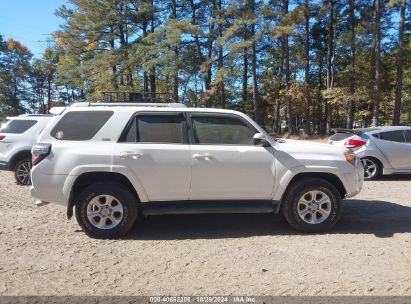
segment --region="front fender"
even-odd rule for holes
[[[321,173],[332,174],[339,178],[346,190],[349,188],[349,185],[344,174],[343,174],[339,168],[331,166],[308,166],[301,165],[290,168],[286,168],[282,166],[279,169],[280,172],[277,176],[281,177],[279,181],[276,184],[276,186],[273,192],[273,201],[281,201],[282,197],[293,178],[299,174],[304,173],[304,174],[311,173]]]

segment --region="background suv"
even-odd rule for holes
[[[376,178],[380,175],[411,173],[411,127],[403,126],[388,126],[386,127],[380,127],[364,129],[357,129],[353,130],[347,129],[335,129],[335,134],[329,138],[329,143],[334,145],[345,146],[355,152],[362,160],[364,167],[364,173],[365,179],[371,180]]]
[[[0,128],[0,169],[14,171],[14,174],[16,182],[21,185],[30,185],[31,183],[30,175],[31,163],[31,149],[41,131],[51,119],[52,115],[22,115],[15,117],[8,117],[6,121]]]
[[[166,106],[122,106],[78,104],[69,108],[45,128],[33,150],[32,195],[42,201],[59,203],[67,206],[68,218],[72,216],[74,205],[77,221],[89,236],[103,238],[120,236],[130,230],[136,220],[138,212],[148,215],[161,214],[244,212],[278,212],[280,207],[289,224],[296,229],[307,232],[325,231],[333,227],[341,216],[341,199],[357,194],[361,190],[363,179],[363,168],[358,158],[346,148],[317,143],[312,143],[288,140],[277,141],[273,139],[249,117],[239,112],[227,110]]]

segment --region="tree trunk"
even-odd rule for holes
[[[402,0],[401,4],[400,15],[399,31],[398,36],[398,42],[397,63],[396,61],[397,68],[396,83],[395,100],[395,104],[393,121],[393,125],[400,125],[401,107],[402,90],[403,72],[403,45],[405,12],[406,4],[406,0]]]
[[[318,68],[318,81],[317,102],[317,130],[320,135],[321,132],[321,134],[325,133],[326,127],[326,125],[324,117],[322,114],[322,103],[323,77],[323,72],[324,58],[323,54],[319,53],[317,56]]]
[[[155,67],[152,67],[150,70],[150,76],[149,74],[150,80],[150,86],[151,96],[154,97],[156,96],[156,72]],[[155,29],[154,21],[155,17],[154,12],[153,12],[151,20],[151,33],[154,33]],[[151,4],[154,10],[154,1],[152,0]]]
[[[155,97],[156,93],[156,88],[155,67],[154,67],[150,69],[150,76],[149,74],[150,82],[150,88],[151,96],[154,97]]]
[[[222,45],[220,44],[218,48],[218,69],[220,73],[222,73],[220,81],[219,79],[218,87],[218,91],[220,107],[224,109],[226,103],[225,96],[224,75],[224,70],[223,49]],[[222,0],[218,1],[219,18],[221,21],[222,17]],[[221,39],[223,35],[223,30],[221,22],[220,22],[218,26],[218,34]]]
[[[354,0],[349,0],[349,11],[350,29],[351,35],[350,40],[351,38],[350,45],[350,55],[351,67],[350,76],[349,93],[349,98],[347,106],[347,117],[346,126],[349,130],[353,128],[354,120],[354,101],[353,101],[356,88],[355,81],[356,68],[355,64],[356,58],[355,33],[355,9]]]
[[[275,134],[279,134],[281,130],[280,129],[280,93],[282,86],[283,79],[284,47],[283,39],[281,36],[279,39],[280,51],[281,49],[278,70],[277,82],[276,95],[276,101],[274,111],[274,116],[273,131]]]
[[[289,90],[290,86],[290,69],[289,48],[289,39],[288,34],[285,34],[284,38],[285,62],[285,87],[287,91]],[[289,96],[287,96],[286,104],[287,112],[287,116],[286,114],[287,119],[288,129],[289,134],[292,135],[296,134],[296,131],[293,124],[292,117],[292,104],[291,100]],[[283,2],[284,8],[284,14],[288,14],[288,8],[289,2],[288,0],[284,0]]]
[[[148,82],[148,78],[147,71],[144,71],[143,74],[143,91],[144,93],[148,93],[149,91]],[[143,37],[146,37],[148,35],[147,30],[148,23],[146,19],[143,16],[142,27],[143,33]]]
[[[51,79],[52,77],[50,73],[47,76],[47,109],[46,113],[48,113],[51,107]]]
[[[372,123],[373,127],[378,126],[379,122],[379,113],[381,94],[380,95],[381,87],[381,65],[380,52],[381,32],[380,28],[381,10],[381,0],[375,0],[375,17],[374,24],[375,58],[375,74],[374,95],[373,116]]]
[[[178,89],[179,91],[179,79],[178,72],[179,68],[178,66],[174,68],[173,75],[173,91],[172,96],[173,94],[173,101],[177,103],[178,102],[179,94]],[[172,0],[172,18],[175,20],[177,20],[177,5],[176,0]],[[174,48],[174,52],[177,63],[179,54],[178,46],[175,46]]]
[[[206,107],[210,107],[210,96],[208,95],[211,87],[211,67],[207,67],[206,72],[202,72],[202,78],[204,83],[204,87],[206,92],[206,97],[205,103]],[[201,65],[205,62],[205,57],[203,54],[201,45],[200,40],[198,36],[194,36],[195,40],[196,48],[199,60]],[[195,4],[194,0],[190,0],[190,5],[192,12],[191,21],[192,25],[197,25],[196,6],[196,2]]]
[[[112,84],[115,90],[119,89],[118,88],[117,77],[117,69],[116,65],[113,65],[112,68],[112,74],[113,72],[112,79]],[[110,39],[110,46],[113,51],[115,48],[115,43],[114,39]],[[110,26],[110,31],[112,36],[114,35],[114,31],[113,26]]]
[[[259,124],[263,123],[262,122],[262,118],[259,100],[259,95],[257,81],[257,70],[256,72],[257,58],[255,37],[255,26],[254,22],[251,26],[251,36],[253,40],[251,52],[252,67],[253,89],[253,97],[254,117],[255,121]],[[254,18],[255,6],[255,0],[250,0],[250,13],[252,18]]]
[[[334,0],[328,0],[328,16],[329,14],[328,23],[328,28],[327,51],[327,90],[332,90],[333,86],[333,68],[334,46]],[[331,130],[331,108],[328,100],[326,100],[325,109],[326,125],[326,129],[325,131],[326,135],[329,135]]]
[[[243,111],[245,111],[247,103],[248,95],[248,91],[247,93],[248,87],[248,48],[244,46],[243,51],[243,69],[242,90],[242,103]],[[243,24],[243,37],[244,41],[248,41],[248,29],[246,24]],[[244,11],[247,12],[248,10],[248,1],[246,0],[245,8]],[[245,13],[244,19],[248,17]]]
[[[304,17],[305,15],[305,85],[307,89],[307,109],[305,113],[304,134],[307,136],[311,134],[310,121],[311,117],[310,116],[311,103],[309,91],[310,85],[310,59],[309,55],[310,45],[310,24],[309,26],[310,19],[310,15],[309,0],[305,0],[305,12]]]

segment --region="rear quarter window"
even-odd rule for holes
[[[373,136],[383,140],[397,142],[404,143],[405,141],[405,139],[404,134],[402,130],[398,130],[400,131],[392,131],[382,132],[375,134],[373,134]]]
[[[59,140],[65,140],[82,141],[89,140],[95,136],[98,132],[110,118],[114,112],[112,111],[73,111],[65,114],[53,128],[50,133],[51,136]]]
[[[12,119],[5,123],[0,129],[0,133],[19,134],[21,134],[27,131],[37,123],[37,121],[35,120],[22,120]]]

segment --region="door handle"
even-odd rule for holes
[[[208,153],[203,153],[205,154],[193,154],[193,156],[192,156],[194,160],[209,160],[213,159],[213,156],[212,155]]]
[[[120,158],[125,159],[138,159],[142,157],[143,155],[143,154],[139,152],[125,151],[126,152],[121,152],[120,154]]]

